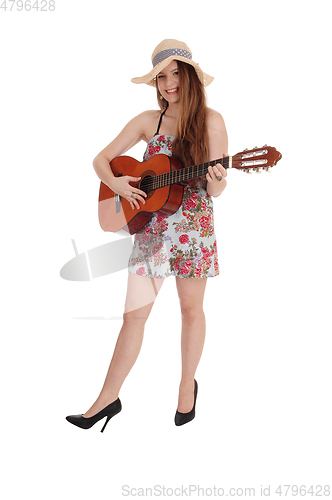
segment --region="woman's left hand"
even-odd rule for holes
[[[214,166],[209,166],[208,169],[208,173],[206,174],[206,178],[209,184],[210,183],[217,183],[226,177],[227,177],[227,170],[219,163],[218,163]],[[224,153],[222,157],[227,157],[228,155]]]

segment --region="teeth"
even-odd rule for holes
[[[177,88],[175,89],[168,90],[165,92],[169,93],[173,93],[177,91],[178,89]]]

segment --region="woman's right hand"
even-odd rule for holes
[[[144,198],[148,195],[143,191],[129,184],[129,182],[137,183],[142,177],[134,177],[126,175],[127,176],[115,177],[112,181],[112,185],[110,185],[110,189],[115,193],[128,200],[133,210],[136,207],[138,210],[140,208],[139,201],[140,201],[144,204],[146,203]]]

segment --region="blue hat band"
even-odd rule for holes
[[[181,49],[175,49],[177,48],[173,49],[167,49],[160,52],[154,57],[152,61],[153,67],[154,67],[161,62],[167,58],[173,55],[176,55],[184,57],[191,60],[193,58],[192,57],[191,53],[185,50]]]

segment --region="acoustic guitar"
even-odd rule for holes
[[[113,159],[110,163],[110,167],[115,177],[128,175],[141,178],[137,183],[133,182],[129,184],[143,191],[147,194],[145,205],[140,203],[140,208],[132,209],[128,200],[115,193],[101,181],[98,207],[99,223],[104,231],[117,232],[121,230],[134,235],[139,230],[151,219],[155,211],[167,217],[176,212],[181,205],[185,181],[206,175],[209,166],[213,166],[220,162],[225,168],[234,168],[248,173],[264,171],[269,171],[283,156],[274,148],[266,145],[261,148],[247,149],[233,156],[225,157],[201,164],[183,168],[179,160],[163,154],[158,154],[144,162],[140,162],[128,156],[120,156]]]

